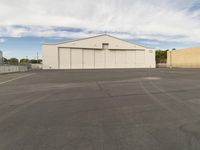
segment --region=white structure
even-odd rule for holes
[[[149,48],[135,44],[133,44],[123,40],[107,35],[101,35],[99,36],[89,38],[66,42],[54,44],[45,44],[42,46],[43,54],[43,69],[94,69],[115,68],[155,68],[155,49]]]
[[[4,64],[3,63],[3,53],[4,52],[0,51],[0,65]]]

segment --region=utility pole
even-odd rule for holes
[[[26,56],[25,64],[28,65],[29,61],[28,63],[28,56]]]
[[[37,64],[39,64],[38,55],[38,51],[37,54]]]

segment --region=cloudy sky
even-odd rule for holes
[[[58,0],[54,1],[50,0],[0,0],[0,49],[3,50],[6,57],[15,57],[22,58],[24,57],[35,58],[37,51],[41,54],[41,44],[48,42],[55,42],[68,40],[87,37],[107,33],[115,36],[121,38],[136,42],[143,45],[162,49],[180,48],[200,45],[200,0]]]

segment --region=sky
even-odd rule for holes
[[[0,0],[0,50],[2,50],[6,58],[16,57],[17,58],[28,58],[32,59],[36,58],[38,52],[41,58],[41,45],[44,43],[52,43],[94,36],[102,34],[108,34],[133,42],[158,49],[169,49],[176,48],[176,49],[195,46],[200,46],[200,0],[72,0],[58,0],[54,1],[50,0]]]

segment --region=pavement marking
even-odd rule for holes
[[[156,103],[166,110],[178,119],[181,117],[176,113],[177,112],[172,109],[166,104],[162,102],[161,101],[158,97],[153,94],[155,93],[151,93],[147,87],[145,87],[142,81],[138,82],[140,83],[140,86],[147,95],[153,100],[154,100],[155,104]]]
[[[2,85],[6,83],[10,82],[23,78],[30,76],[36,73],[31,73],[33,74],[30,74],[22,76],[15,78],[2,82],[0,82],[0,85]]]
[[[20,106],[12,111],[10,111],[10,112],[5,114],[5,115],[0,116],[0,123],[7,119],[7,118],[11,117],[25,108],[26,108],[36,103],[40,102],[40,101],[45,99],[46,98],[50,97],[52,95],[52,91],[51,93],[49,93],[45,95],[45,94],[42,96],[38,98],[33,97],[31,97],[35,99],[33,100],[31,100],[27,102],[21,106]]]
[[[146,77],[143,79],[148,80],[160,80],[162,78],[158,77]]]

